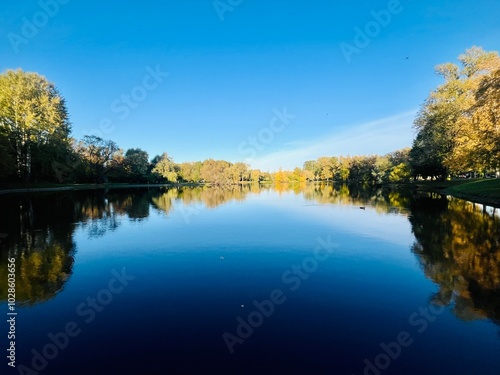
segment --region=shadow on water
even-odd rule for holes
[[[483,207],[464,201],[431,194],[420,194],[413,192],[318,184],[297,184],[268,186],[250,185],[222,187],[188,187],[176,189],[161,188],[99,191],[82,191],[19,195],[2,197],[0,201],[3,211],[0,221],[0,231],[8,235],[2,239],[0,257],[0,279],[6,279],[7,258],[15,258],[17,267],[17,299],[20,304],[31,305],[49,300],[62,290],[72,271],[75,253],[74,230],[81,227],[91,239],[119,229],[123,219],[139,221],[148,219],[152,209],[168,215],[178,207],[188,207],[196,205],[211,209],[232,201],[244,201],[249,194],[258,194],[272,189],[279,194],[293,193],[321,205],[351,205],[373,209],[380,214],[394,214],[407,216],[411,224],[415,242],[411,249],[417,258],[425,275],[439,286],[439,292],[429,298],[432,303],[451,306],[455,315],[463,320],[488,319],[500,324],[500,218],[485,211]],[[7,297],[6,285],[0,285],[0,302],[5,302]]]

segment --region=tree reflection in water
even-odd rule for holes
[[[51,194],[34,196],[26,195],[2,199],[2,207],[4,211],[0,219],[1,229],[9,235],[2,243],[0,253],[0,280],[7,280],[7,266],[8,258],[16,258],[16,300],[19,305],[31,305],[51,299],[60,291],[71,274],[74,261],[73,223],[74,213],[74,201],[70,198],[53,200]],[[0,283],[0,301],[5,302],[7,298],[7,283]]]
[[[410,220],[416,240],[412,250],[417,256],[427,277],[438,283],[440,291],[431,298],[436,303],[452,306],[454,314],[465,320],[488,318],[500,324],[500,217],[485,213],[482,207],[462,200],[431,196],[427,196],[412,200]]]
[[[350,205],[368,207],[380,214],[395,214],[408,216],[416,240],[411,250],[416,256],[426,276],[439,285],[439,292],[430,297],[432,303],[450,306],[457,317],[468,320],[488,318],[500,324],[500,217],[486,213],[481,207],[464,201],[431,194],[343,185],[335,186],[324,184],[290,184],[268,185],[248,184],[223,187],[185,187],[174,189],[165,188],[101,190],[5,196],[0,200],[3,210],[0,220],[1,230],[9,235],[1,244],[0,261],[0,279],[6,279],[7,258],[16,257],[17,273],[17,299],[20,304],[31,305],[49,300],[62,290],[66,281],[72,274],[75,252],[74,234],[75,228],[81,228],[92,238],[100,237],[111,231],[119,230],[122,219],[138,221],[147,220],[153,209],[169,215],[179,205],[186,207],[201,205],[205,208],[213,209],[232,201],[244,201],[249,194],[258,194],[272,189],[281,195],[290,192],[320,204]],[[0,286],[0,301],[5,302],[8,296],[5,283]]]

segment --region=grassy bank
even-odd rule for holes
[[[434,192],[455,197],[482,204],[500,207],[500,179],[456,179],[441,181],[419,181],[402,184],[387,184],[386,186],[392,189],[409,189],[421,191]]]
[[[424,191],[435,192],[456,197],[478,203],[500,207],[500,179],[452,179],[454,180],[438,181],[418,181],[402,185],[405,186],[409,186],[414,189]]]
[[[442,189],[442,193],[446,194],[480,203],[496,206],[500,206],[500,179],[484,179],[469,181],[464,182],[466,183],[456,184]]]

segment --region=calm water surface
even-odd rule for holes
[[[407,374],[500,374],[500,221],[498,210],[436,195],[368,190],[316,185],[301,186],[161,189],[61,192],[1,196],[0,311],[2,315],[1,351],[9,348],[7,317],[7,258],[15,258],[17,281],[16,352],[17,370],[9,368],[4,354],[0,373],[45,374]]]

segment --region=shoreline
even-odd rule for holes
[[[111,183],[107,184],[73,184],[57,186],[58,185],[50,186],[37,186],[6,188],[0,188],[0,195],[9,194],[25,193],[48,192],[67,191],[90,190],[116,189],[137,188],[142,188],[175,187],[181,187],[190,186],[192,187],[203,186],[203,184],[188,183],[176,184],[120,184]]]
[[[500,208],[500,178],[494,178],[492,179],[460,179],[441,181],[421,181],[398,184],[389,184],[381,185],[386,187],[409,188],[416,191],[436,193],[468,201],[479,204]]]
[[[500,179],[476,179],[474,180],[423,181],[403,183],[393,183],[378,185],[383,188],[408,189],[417,191],[432,192],[465,200],[472,202],[489,206],[500,207]],[[51,187],[43,184],[24,187],[8,187],[4,188],[0,186],[0,195],[24,193],[52,192],[65,191],[92,190],[115,189],[140,188],[153,188],[166,187],[170,188],[185,187],[196,187],[207,186],[207,184],[200,183],[154,184],[145,184],[137,183],[133,184],[113,183],[105,184],[72,184],[59,186],[55,184]],[[488,190],[489,194],[485,194],[476,184],[485,185],[494,185]],[[466,189],[474,184],[474,189]],[[495,194],[490,194],[493,189]]]

